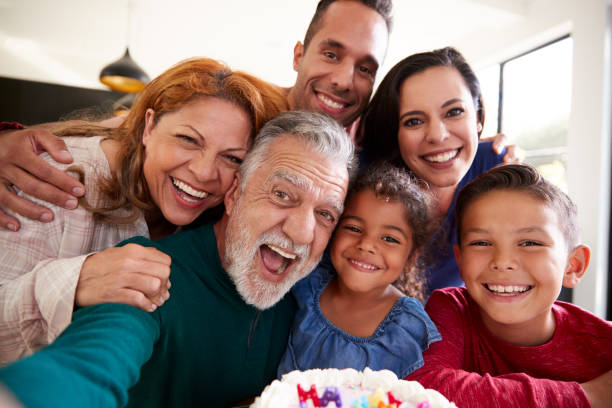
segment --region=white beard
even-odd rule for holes
[[[226,271],[234,283],[238,292],[245,302],[261,310],[265,310],[280,301],[296,282],[312,271],[317,264],[320,258],[307,264],[307,260],[310,254],[310,245],[295,246],[292,241],[281,232],[273,231],[267,231],[255,239],[243,220],[240,198],[235,205],[233,213],[228,222],[226,231],[225,256]],[[265,243],[288,249],[298,255],[297,264],[292,266],[292,270],[279,282],[271,282],[261,277],[257,270],[257,259],[260,246]]]

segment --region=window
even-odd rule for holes
[[[481,81],[485,103],[486,115],[484,135],[492,135],[496,133],[505,133],[511,141],[525,151],[525,161],[537,167],[542,175],[567,192],[567,179],[566,175],[568,122],[571,104],[572,50],[572,37],[568,36],[478,72],[478,76]]]

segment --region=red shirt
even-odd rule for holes
[[[419,381],[423,386],[437,390],[460,407],[590,407],[587,397],[579,383],[590,380],[612,369],[612,324],[572,304],[556,301],[553,306],[556,322],[555,332],[551,341],[539,346],[525,347],[513,345],[494,336],[484,325],[477,305],[465,288],[449,288],[434,291],[426,306],[426,310],[437,326],[442,336],[442,340],[432,344],[423,354],[425,365],[406,378]]]

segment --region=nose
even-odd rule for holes
[[[449,132],[445,123],[441,120],[432,120],[429,125],[427,129],[426,137],[426,141],[432,144],[436,144],[440,143],[449,137]]]
[[[192,158],[189,162],[188,166],[190,170],[194,175],[197,181],[202,182],[208,182],[217,179],[219,174],[217,164],[215,152],[205,151]]]
[[[331,78],[332,85],[334,89],[339,92],[343,92],[351,90],[353,86],[354,72],[354,66],[347,61],[339,64],[334,67]]]
[[[373,238],[365,234],[364,234],[359,241],[357,245],[357,248],[361,251],[372,253],[375,253],[376,247],[375,242]]]
[[[295,245],[309,245],[313,242],[315,233],[316,222],[313,210],[298,207],[291,210],[293,211],[289,214],[283,223],[282,228],[283,233],[287,235],[287,237],[291,239]]]
[[[494,251],[490,266],[492,270],[504,272],[505,271],[509,272],[517,270],[517,264],[512,252],[511,250],[498,247]]]

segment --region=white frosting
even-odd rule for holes
[[[304,371],[293,371],[284,375],[281,381],[275,380],[265,388],[261,396],[257,398],[250,408],[288,408],[299,407],[299,401],[297,389],[298,383],[306,392],[314,384],[320,398],[326,388],[332,386],[338,387],[343,398],[342,407],[349,407],[356,394],[368,396],[378,389],[383,391],[386,399],[386,392],[391,391],[394,396],[403,402],[400,408],[416,408],[420,403],[427,402],[431,408],[437,408],[456,407],[454,403],[449,402],[443,395],[433,389],[426,389],[417,382],[401,380],[391,371],[387,370],[375,371],[367,368],[362,372],[352,369],[315,369]],[[326,407],[331,408],[336,406],[331,403]]]

